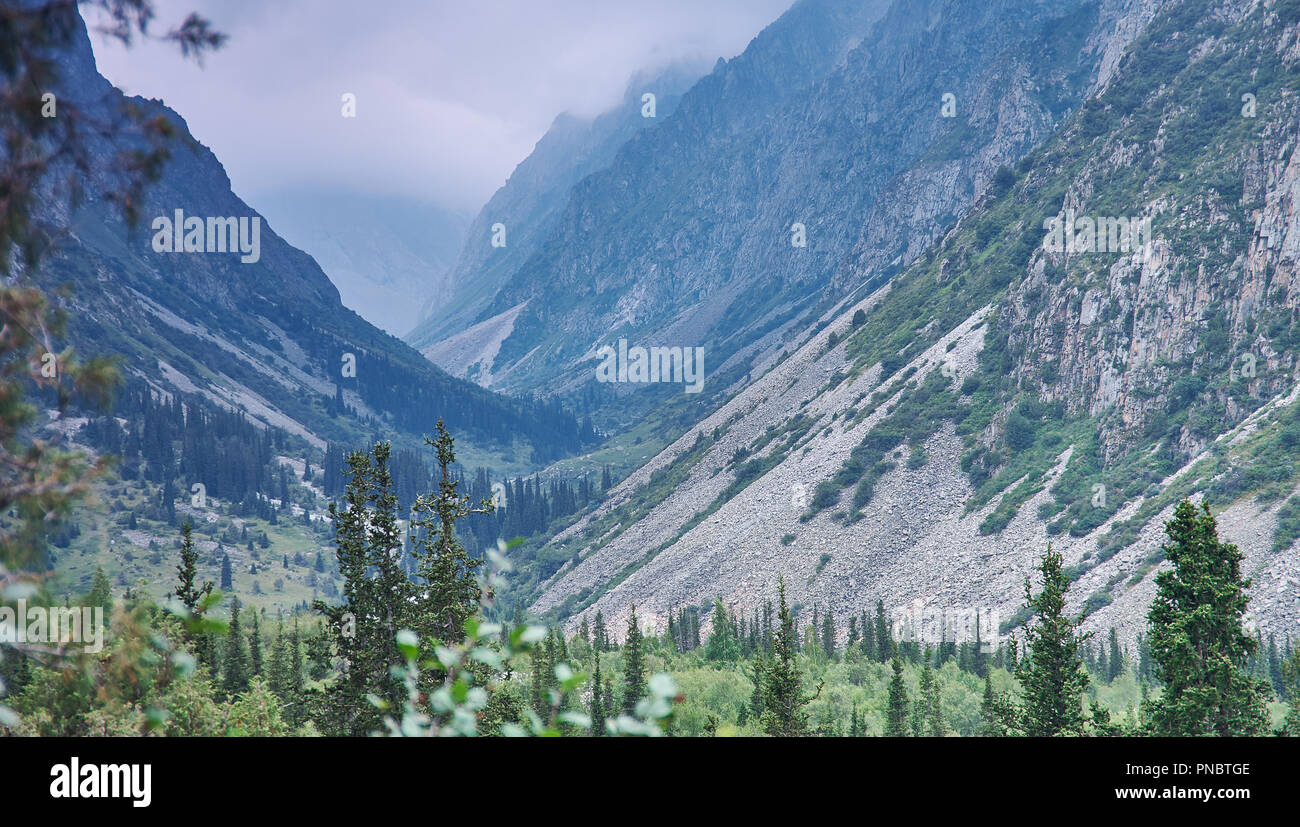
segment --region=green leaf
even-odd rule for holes
[[[419,648],[417,635],[412,631],[408,629],[403,629],[398,631],[396,638],[397,645],[404,658],[409,661],[415,660],[418,655]]]

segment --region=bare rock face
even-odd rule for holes
[[[545,232],[510,254],[513,270],[484,309],[441,333],[446,337],[527,303],[481,376],[498,387],[529,392],[592,382],[592,364],[584,358],[615,332],[645,343],[705,346],[713,364],[724,364],[769,333],[772,323],[839,302],[866,284],[877,286],[923,253],[984,190],[997,171],[1043,141],[1103,78],[1106,58],[1127,41],[1154,4],[1108,2],[1069,9],[1041,0],[1000,0],[994,3],[865,3],[825,0],[799,4],[765,30],[741,56],[719,65],[690,89],[670,115],[626,141],[608,166],[578,181]],[[457,348],[426,348],[441,358]]]
[[[918,159],[877,175],[873,199],[854,202],[862,226],[831,280],[849,294],[803,331],[761,340],[750,352],[753,379],[730,388],[727,401],[617,487],[602,507],[552,540],[571,560],[545,583],[532,608],[574,623],[599,611],[618,628],[630,608],[657,626],[675,609],[714,601],[751,613],[773,597],[782,577],[792,603],[854,616],[881,599],[891,611],[919,605],[947,613],[976,608],[1015,628],[1026,579],[1049,542],[1063,553],[1072,578],[1070,600],[1092,630],[1115,628],[1128,640],[1142,630],[1162,560],[1163,526],[1179,499],[1208,500],[1217,514],[1221,536],[1242,548],[1251,589],[1250,622],[1267,634],[1294,632],[1300,622],[1300,557],[1289,513],[1300,506],[1300,430],[1296,266],[1300,243],[1298,132],[1300,100],[1275,81],[1300,71],[1300,22],[1273,18],[1260,30],[1251,0],[1224,0],[1190,22],[1155,2],[1102,3],[1081,28],[1074,58],[1088,67],[1078,110],[1061,119],[1042,101],[1042,68],[1011,59],[983,64],[964,97],[982,136],[955,157]],[[1151,223],[1132,247],[1052,247],[1048,226],[1069,216]],[[950,229],[940,217],[946,211],[962,213]],[[873,76],[891,58],[877,50]],[[1207,83],[1207,67],[1227,67]]]

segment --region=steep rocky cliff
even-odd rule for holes
[[[505,388],[574,388],[593,381],[595,350],[620,336],[646,344],[704,346],[715,367],[748,367],[753,344],[795,331],[853,291],[877,286],[898,272],[945,232],[996,173],[1043,140],[1108,72],[1114,52],[1153,4],[1120,2],[1056,3],[1010,0],[989,3],[843,3],[836,0],[805,0],[764,31],[741,56],[722,64],[690,90],[670,118],[626,143],[610,167],[578,183],[554,229],[499,291],[478,321],[509,312],[516,313],[492,364],[492,380]]]
[[[750,610],[771,597],[782,575],[795,603],[827,607],[843,618],[882,598],[892,610],[920,601],[941,612],[977,607],[996,612],[1006,633],[1017,627],[1022,582],[1049,541],[1064,552],[1072,580],[1071,605],[1088,613],[1088,628],[1118,627],[1129,638],[1139,630],[1162,558],[1161,525],[1181,497],[1207,500],[1218,514],[1223,535],[1243,548],[1252,588],[1251,620],[1267,633],[1294,633],[1300,620],[1300,410],[1296,369],[1297,126],[1300,121],[1300,3],[1250,0],[1174,0],[1161,4],[1113,4],[1099,15],[1114,22],[1087,40],[1101,57],[1086,99],[1041,146],[986,182],[970,212],[883,288],[835,309],[757,365],[762,376],[622,483],[599,510],[560,533],[547,550],[568,560],[539,590],[533,609],[575,621],[585,612],[621,620],[633,603],[639,616],[660,625],[673,607],[723,602]],[[1123,249],[1107,242],[1054,247],[1050,228],[1077,218],[1150,220],[1150,235]],[[847,285],[877,284],[881,257],[866,243],[834,277]]]

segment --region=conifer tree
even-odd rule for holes
[[[739,642],[736,638],[732,619],[727,612],[720,599],[715,599],[713,614],[713,628],[705,647],[705,658],[711,661],[724,662],[734,661],[741,656]]]
[[[834,618],[832,609],[828,608],[822,622],[822,643],[827,659],[833,661],[835,657],[836,649]]]
[[[903,668],[901,659],[896,655],[892,659],[893,676],[890,681],[886,717],[885,736],[890,737],[899,737],[906,736],[908,732],[908,715],[909,707],[908,696],[903,677]]]
[[[881,663],[888,663],[894,654],[894,646],[889,625],[886,618],[883,600],[878,600],[875,617],[875,634],[876,640],[875,651],[876,659]]]
[[[803,696],[802,681],[794,647],[796,634],[794,618],[786,602],[784,580],[782,576],[778,580],[778,625],[776,629],[772,657],[762,674],[763,683],[761,700],[763,729],[769,735],[780,737],[802,736],[808,732],[808,716],[802,709],[811,700]]]
[[[1109,672],[1107,676],[1108,682],[1112,682],[1118,678],[1124,671],[1124,657],[1119,643],[1116,629],[1113,626],[1109,631],[1109,656],[1108,660],[1109,668]]]
[[[604,652],[609,650],[609,642],[607,630],[602,613],[599,609],[596,613],[593,626],[593,647],[597,653]]]
[[[551,670],[551,665],[548,661],[548,647],[544,644],[540,644],[533,649],[531,653],[530,704],[535,714],[545,722],[549,717],[549,704],[548,691],[549,683],[548,674]],[[546,643],[550,642],[549,632]]]
[[[298,620],[295,616],[293,630],[290,636],[289,648],[289,685],[294,693],[301,693],[304,685],[303,676],[303,659]]]
[[[277,629],[275,639],[271,644],[267,670],[268,683],[272,691],[283,701],[288,700],[290,687],[289,672],[288,640],[282,619],[277,624]]]
[[[355,452],[347,457],[349,476],[344,497],[344,511],[331,502],[329,513],[334,526],[336,554],[343,579],[343,602],[335,606],[316,599],[312,608],[325,616],[327,637],[339,663],[339,673],[328,683],[321,707],[321,724],[326,734],[364,736],[380,728],[383,716],[367,699],[370,694],[388,702],[391,708],[400,708],[407,695],[400,682],[389,670],[403,660],[395,642],[398,630],[417,627],[411,615],[415,602],[412,583],[401,569],[402,538],[397,525],[397,503],[387,465],[391,449],[387,443],[376,443],[369,452]]]
[[[625,715],[635,715],[635,707],[646,693],[647,681],[642,649],[642,635],[636,615],[635,605],[632,605],[624,651],[624,687],[622,708]]]
[[[1268,640],[1268,679],[1277,697],[1285,699],[1285,684],[1282,673],[1282,663],[1274,634],[1270,633]]]
[[[201,603],[212,591],[213,585],[209,580],[200,587],[196,586],[198,552],[193,541],[191,523],[187,520],[182,527],[182,535],[181,560],[177,567],[178,583],[175,592],[176,597],[186,608],[194,618],[200,617],[205,610],[201,608]],[[188,628],[182,633],[194,649],[194,653],[199,662],[210,668],[214,666],[214,658],[209,635],[192,633]]]
[[[1288,711],[1283,728],[1283,734],[1290,737],[1300,737],[1300,648],[1298,648],[1284,662],[1282,666],[1283,679],[1287,689],[1286,693],[1289,699]]]
[[[1185,499],[1165,526],[1169,541],[1162,547],[1172,568],[1156,576],[1157,593],[1148,614],[1151,648],[1158,678],[1166,685],[1163,694],[1144,712],[1151,732],[1160,736],[1235,735],[1259,735],[1267,729],[1266,688],[1244,671],[1249,657],[1256,651],[1256,641],[1241,630],[1250,582],[1240,574],[1241,554],[1236,546],[1219,541],[1216,522],[1205,503],[1200,511]]]
[[[231,616],[223,666],[224,672],[223,689],[231,698],[247,690],[249,679],[247,654],[239,617],[241,604],[236,596],[231,604]]]
[[[598,736],[605,734],[606,711],[608,700],[602,697],[602,680],[600,660],[598,654],[595,658],[595,663],[592,681],[592,698],[589,710],[591,722],[591,735]]]
[[[1006,734],[998,727],[999,720],[997,715],[996,698],[992,685],[991,674],[986,674],[984,690],[981,705],[981,735],[988,737],[995,737]]]
[[[749,703],[749,714],[756,723],[761,723],[764,711],[763,694],[763,689],[766,679],[765,664],[762,649],[756,655],[753,670],[753,689]]]
[[[495,507],[490,499],[483,499],[478,506],[470,506],[470,497],[458,493],[459,480],[450,471],[455,460],[454,441],[440,418],[436,425],[437,439],[425,438],[425,443],[435,449],[439,476],[437,495],[417,497],[412,510],[420,517],[411,521],[417,533],[414,552],[421,584],[416,592],[417,605],[416,630],[429,639],[446,642],[460,639],[464,633],[465,622],[479,609],[480,590],[475,573],[482,561],[469,556],[454,532],[457,521],[475,514],[491,515]]]
[[[233,587],[233,578],[232,565],[228,554],[223,554],[223,558],[220,576],[220,588],[224,591],[230,591]]]
[[[1030,736],[1078,735],[1083,733],[1082,695],[1089,683],[1078,654],[1085,640],[1076,633],[1078,623],[1064,614],[1069,581],[1062,568],[1063,560],[1059,552],[1053,552],[1050,543],[1039,567],[1042,577],[1042,590],[1035,596],[1027,578],[1025,584],[1026,601],[1035,621],[1026,628],[1028,651],[1018,670],[1023,695],[1022,728]]]
[[[252,619],[249,637],[249,660],[250,678],[263,675],[263,664],[261,640],[258,613],[255,608],[252,613]]]
[[[107,576],[101,567],[97,565],[90,592],[87,596],[86,602],[88,606],[102,608],[106,616],[111,615],[113,604],[111,585]]]
[[[938,679],[927,658],[924,665],[920,683],[918,701],[923,705],[924,719],[924,734],[930,737],[942,737],[946,734],[942,716],[940,689]]]

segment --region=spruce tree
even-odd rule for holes
[[[110,581],[101,566],[97,566],[90,591],[87,596],[86,603],[89,607],[97,607],[102,608],[106,616],[111,615],[113,604],[112,594]]]
[[[367,697],[372,694],[388,702],[391,708],[401,708],[407,696],[399,680],[391,674],[391,667],[403,661],[395,643],[398,630],[417,626],[412,615],[416,604],[413,586],[401,568],[402,538],[397,525],[397,502],[387,464],[391,449],[387,443],[376,443],[369,452],[356,452],[347,457],[349,476],[344,497],[344,511],[331,502],[329,513],[334,526],[336,554],[343,581],[343,602],[336,606],[316,599],[312,607],[325,616],[327,637],[339,664],[339,673],[327,685],[321,708],[321,725],[328,735],[365,736],[380,728],[383,717]]]
[[[893,675],[889,685],[888,704],[886,712],[886,720],[885,733],[886,737],[900,737],[908,735],[908,714],[909,708],[908,695],[903,678],[903,667],[901,659],[896,654],[892,659]]]
[[[596,613],[593,626],[593,647],[597,653],[608,651],[609,647],[608,633],[602,613],[599,609]]]
[[[224,591],[230,591],[233,587],[233,576],[232,565],[228,554],[223,554],[222,565],[220,575],[220,588]]]
[[[1059,552],[1054,552],[1049,544],[1039,568],[1042,576],[1042,590],[1034,596],[1027,578],[1025,585],[1026,600],[1035,621],[1027,628],[1028,653],[1019,665],[1018,675],[1023,694],[1022,729],[1029,736],[1080,735],[1083,731],[1082,694],[1089,684],[1078,654],[1085,640],[1076,633],[1078,622],[1065,615],[1065,604],[1069,581],[1062,568],[1063,560]]]
[[[258,613],[255,608],[252,613],[252,620],[249,638],[249,657],[250,679],[262,675],[263,671],[263,664],[261,640]]]
[[[471,515],[493,513],[494,507],[491,499],[483,499],[478,506],[471,506],[469,497],[458,493],[459,481],[452,475],[451,468],[455,461],[454,441],[441,419],[436,423],[437,439],[425,438],[425,443],[435,449],[439,477],[437,495],[417,497],[412,510],[420,517],[411,521],[417,536],[414,552],[421,583],[416,592],[416,630],[430,640],[453,642],[463,638],[465,623],[479,609],[480,591],[475,572],[482,561],[469,556],[456,534],[455,527],[458,521]]]
[[[186,608],[192,617],[198,618],[203,614],[202,601],[212,592],[213,584],[209,580],[200,587],[195,585],[197,572],[198,552],[193,541],[191,523],[187,520],[182,527],[182,535],[181,560],[177,567],[178,583],[175,592],[176,597]],[[194,649],[194,653],[200,663],[212,667],[214,659],[211,649],[211,639],[206,635],[192,632],[187,628],[183,634]]]
[[[592,683],[592,698],[589,710],[591,722],[591,735],[598,736],[605,734],[607,699],[602,698],[602,680],[600,658],[596,655]]]
[[[766,680],[765,665],[762,649],[756,655],[752,674],[753,688],[749,703],[749,714],[757,724],[761,722],[764,711],[763,694],[763,688]]]
[[[1292,737],[1300,737],[1300,648],[1298,648],[1284,661],[1281,667],[1287,695],[1289,699],[1288,710],[1283,729],[1283,734]]]
[[[275,639],[271,645],[270,656],[268,661],[267,674],[268,682],[272,691],[284,702],[289,698],[290,683],[289,678],[289,662],[287,634],[282,620],[277,623],[277,629]]]
[[[241,604],[236,596],[231,604],[231,616],[223,665],[224,672],[223,689],[230,698],[247,690],[249,681],[248,662],[245,642],[239,618]]]
[[[1248,599],[1245,591],[1251,583],[1240,574],[1242,555],[1236,546],[1219,541],[1216,522],[1205,503],[1200,511],[1185,499],[1165,526],[1169,541],[1162,547],[1172,568],[1156,576],[1157,593],[1148,614],[1151,651],[1157,675],[1166,686],[1161,697],[1149,703],[1145,713],[1151,733],[1162,736],[1233,735],[1259,735],[1267,730],[1266,688],[1244,671],[1248,660],[1256,648],[1256,641],[1241,630]]]
[[[295,616],[293,630],[290,636],[289,663],[289,685],[294,693],[300,693],[304,687],[303,671],[304,667],[298,620]]]
[[[802,682],[794,646],[796,637],[795,620],[786,602],[784,581],[782,576],[778,581],[778,624],[775,633],[772,657],[762,674],[762,722],[764,731],[770,736],[787,737],[806,735],[808,727],[808,716],[802,709],[810,701],[802,694]]]
[[[876,640],[875,651],[876,659],[881,663],[888,663],[893,656],[895,650],[889,625],[886,618],[883,600],[878,600],[875,617],[875,634]]]
[[[624,651],[624,686],[622,708],[625,715],[635,715],[635,707],[646,693],[647,681],[642,649],[642,635],[636,615],[635,605],[632,605]]]
[[[920,696],[919,700],[923,705],[925,734],[931,737],[944,737],[945,729],[943,721],[939,681],[927,658],[922,673],[920,687]]]
[[[1116,629],[1113,626],[1109,631],[1109,638],[1108,642],[1109,648],[1109,667],[1108,682],[1113,682],[1123,673],[1125,664],[1123,653],[1120,646]]]

